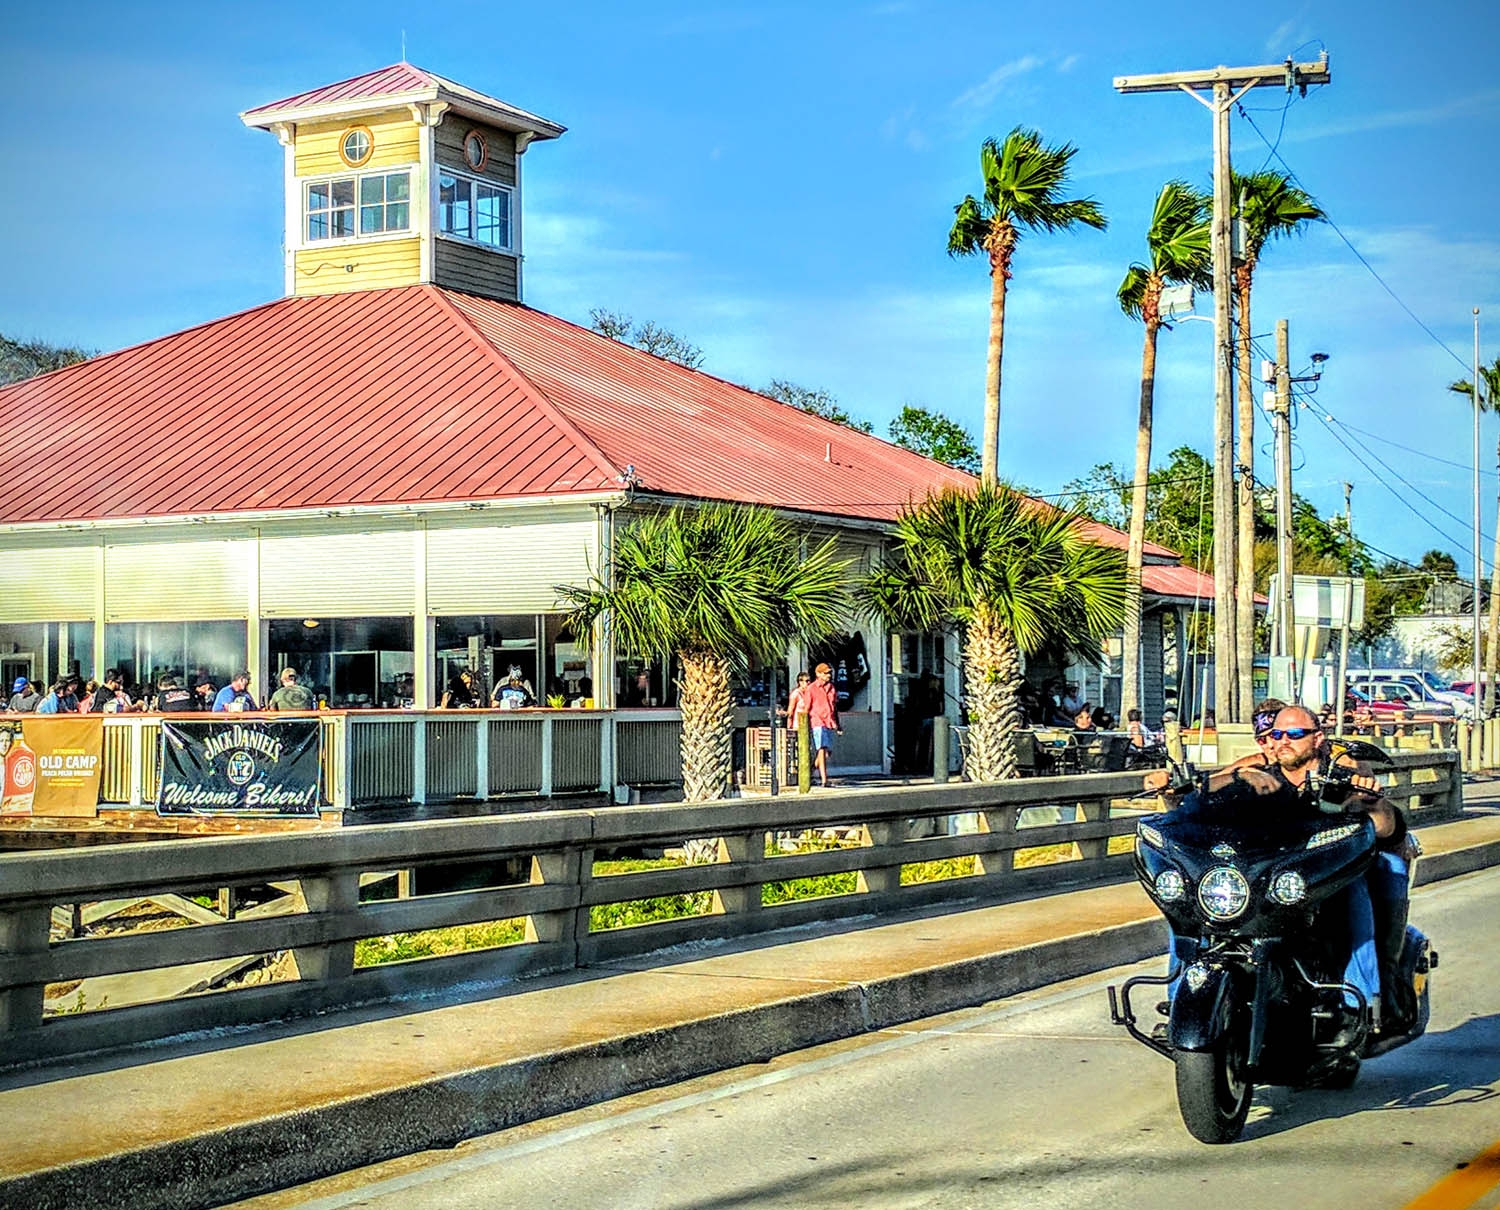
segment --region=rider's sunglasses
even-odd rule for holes
[[[1276,740],[1286,739],[1299,740],[1315,733],[1315,728],[1289,728],[1287,729],[1272,729],[1267,733],[1271,739]]]

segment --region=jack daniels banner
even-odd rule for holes
[[[162,720],[162,768],[156,808],[161,815],[246,812],[286,815],[317,815],[322,731],[317,718],[277,721]]]

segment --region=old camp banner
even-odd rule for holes
[[[97,814],[100,778],[103,716],[60,714],[0,719],[0,762],[3,766],[3,786],[0,790],[0,816],[93,816]]]
[[[316,815],[319,807],[320,727],[318,719],[303,718],[280,721],[162,720],[162,770],[157,802],[158,812],[163,815],[226,812],[251,812],[286,815]]]

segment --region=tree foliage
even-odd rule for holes
[[[956,628],[962,630],[969,739],[966,773],[975,781],[1016,777],[1015,736],[1020,727],[1021,655],[1049,648],[1071,649],[1096,659],[1102,639],[1121,623],[1128,595],[1123,552],[1092,543],[1080,532],[1078,513],[1041,504],[1002,484],[981,483],[975,490],[947,488],[904,510],[896,525],[892,557],[869,577],[861,594],[866,608],[894,629]]]
[[[700,368],[704,359],[702,349],[651,320],[636,323],[630,315],[595,307],[590,312],[590,327],[595,331],[614,340],[639,348],[651,354],[692,369]]]
[[[833,395],[826,390],[808,388],[784,379],[773,379],[760,393],[801,410],[863,433],[873,433],[873,426],[869,421],[855,417],[841,406]]]
[[[17,341],[0,334],[0,386],[6,385],[65,367],[87,359],[95,355],[93,351],[76,347],[56,346],[40,341]]]
[[[917,405],[907,404],[889,426],[890,439],[897,445],[972,474],[980,471],[980,455],[974,439],[967,429],[946,415]]]

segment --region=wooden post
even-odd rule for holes
[[[979,832],[984,833],[1015,834],[1019,810],[1013,807],[1002,807],[978,813]],[[1014,868],[1014,850],[1008,850],[979,854],[976,858],[976,869],[978,874],[1010,874]]]
[[[48,949],[51,912],[49,907],[42,905],[0,912],[0,954],[22,957],[45,955]],[[42,1027],[45,984],[40,982],[0,988],[0,1037]]]
[[[809,716],[804,712],[799,716],[797,736],[798,770],[798,791],[802,794],[810,793],[812,786],[812,755],[811,730]]]
[[[951,753],[949,719],[941,714],[933,718],[933,780],[936,785],[949,782]]]
[[[718,862],[733,863],[743,867],[764,862],[766,832],[756,831],[749,833],[718,838]],[[758,881],[748,884],[718,889],[713,892],[713,911],[718,914],[756,912],[762,908],[762,887]]]
[[[304,981],[339,981],[352,975],[354,967],[354,941],[350,940],[297,948],[292,951],[300,979]],[[308,912],[336,914],[357,910],[359,894],[359,874],[351,872],[321,877],[304,877],[300,881]]]
[[[526,917],[525,930],[526,941],[534,943],[577,943],[580,931],[586,937],[588,930],[588,908],[570,909],[533,914]],[[579,884],[584,854],[578,850],[566,850],[562,852],[532,855],[530,880],[531,885],[554,884]],[[586,854],[592,867],[592,850]]]
[[[898,858],[894,864],[860,870],[857,875],[858,890],[862,893],[878,894],[898,891],[900,887],[901,864]],[[905,821],[878,821],[863,825],[861,829],[861,842],[865,847],[886,848],[900,843],[898,828],[904,831]]]

